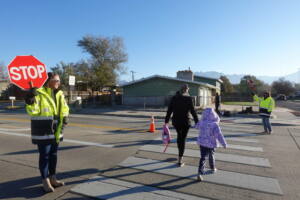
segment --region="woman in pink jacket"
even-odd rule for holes
[[[197,122],[196,128],[199,129],[199,135],[197,139],[197,142],[200,148],[201,157],[199,162],[198,175],[197,177],[199,181],[203,181],[203,176],[202,178],[201,174],[204,174],[205,158],[208,154],[209,160],[209,164],[212,171],[213,173],[217,170],[215,167],[214,151],[217,146],[217,139],[225,149],[227,145],[224,137],[222,133],[219,125],[220,119],[216,112],[211,108],[207,108],[203,111],[201,120],[198,124]]]

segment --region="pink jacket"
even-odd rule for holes
[[[222,133],[219,125],[220,119],[216,112],[211,108],[207,108],[203,111],[202,116],[202,120],[197,123],[195,128],[199,129],[199,134],[197,140],[198,145],[199,145],[210,148],[216,148],[217,146],[217,140],[221,143],[223,147],[227,146],[225,139]]]

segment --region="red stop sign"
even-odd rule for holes
[[[8,65],[8,71],[10,79],[11,82],[17,86],[23,89],[31,89],[30,82],[32,83],[32,87],[36,87],[39,88],[43,86],[48,77],[45,65],[33,56],[29,55],[30,56],[16,56],[12,62]]]

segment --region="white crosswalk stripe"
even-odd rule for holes
[[[263,148],[261,147],[256,147],[244,145],[231,144],[227,144],[227,148],[232,149],[240,150],[251,151],[263,152]],[[193,144],[197,145],[197,138],[187,138],[186,141],[187,144]],[[177,138],[175,138],[171,140],[171,143],[176,143]],[[158,141],[162,140],[161,139],[160,137],[155,139]],[[239,140],[233,140],[235,139],[231,140],[229,138],[229,141],[241,141]],[[220,147],[222,146],[220,145],[219,145]],[[246,140],[241,140],[244,141]],[[238,139],[237,137],[236,139]],[[227,138],[226,140],[228,140]]]
[[[273,178],[256,176],[254,175],[250,175],[233,172],[229,172],[220,170],[219,169],[217,173],[208,175],[204,175],[204,180],[208,182],[216,183],[226,185],[242,188],[254,190],[264,192],[278,194],[282,194],[281,189],[277,180]],[[138,169],[140,170],[153,171],[153,172],[182,177],[196,179],[198,168],[194,166],[189,166],[179,167],[173,163],[156,160],[139,158],[134,157],[130,157],[126,159],[126,160],[119,164],[120,166]]]
[[[264,158],[247,156],[235,155],[236,154],[215,153],[215,159],[220,161],[237,163],[241,164],[257,166],[264,167],[271,167],[271,165],[268,160],[269,159]],[[164,148],[161,144],[161,146],[157,145],[145,145],[140,148],[140,150],[154,152],[159,153],[163,152]],[[184,155],[186,156],[199,158],[200,154],[200,150],[185,149],[185,151]],[[168,148],[165,153],[175,155],[179,154],[177,148],[172,147],[168,147]]]
[[[77,193],[86,195],[92,197],[101,199],[120,200],[128,199],[133,200],[154,200],[152,199],[159,200],[209,200],[207,199],[185,194],[157,188],[129,182],[121,180],[100,176],[96,176],[91,179],[87,182],[79,185],[71,189],[71,191]]]
[[[116,200],[123,199],[199,199],[205,199],[202,198],[173,191],[160,189],[155,187],[151,187],[114,178],[102,177],[95,177],[95,179],[71,189],[75,192],[102,199],[112,199]],[[158,137],[153,144],[150,144],[140,147],[139,152],[144,151],[148,154],[139,154],[139,157],[131,156],[119,164],[119,166],[131,169],[158,174],[186,179],[196,179],[198,166],[185,165],[184,167],[178,167],[177,163],[151,159],[146,155],[156,154],[157,156],[163,151],[164,147],[160,142],[162,137]],[[251,167],[257,167],[258,170],[271,169],[271,164],[267,158],[257,157],[256,154],[263,152],[263,147],[253,146],[257,144],[263,144],[256,138],[257,134],[249,133],[238,130],[230,130],[230,126],[222,130],[228,143],[228,149],[234,149],[235,151],[248,151],[252,156],[247,156],[230,153],[221,153],[217,151],[214,159],[225,162],[229,165],[236,163]],[[238,189],[245,189],[250,191],[254,191],[266,194],[279,195],[284,195],[277,179],[272,177],[269,177],[247,174],[219,169],[216,173],[209,173],[209,171],[203,175],[205,183],[221,185],[227,187],[232,187]],[[184,156],[200,159],[200,149],[195,150],[196,138],[198,135],[197,130],[191,130],[188,136]],[[164,155],[178,155],[178,149],[170,145]],[[251,143],[252,146],[241,144],[239,143]],[[171,142],[176,143],[176,135]],[[171,130],[173,136],[177,134],[175,131]],[[233,144],[229,143],[232,141],[236,142]]]

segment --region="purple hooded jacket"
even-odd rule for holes
[[[219,126],[220,119],[216,112],[211,108],[207,108],[203,111],[202,116],[202,120],[197,123],[195,128],[200,130],[199,131],[199,135],[197,139],[197,143],[202,146],[210,148],[216,148],[217,146],[217,140],[221,143],[223,147],[226,147],[227,145],[224,137]]]

